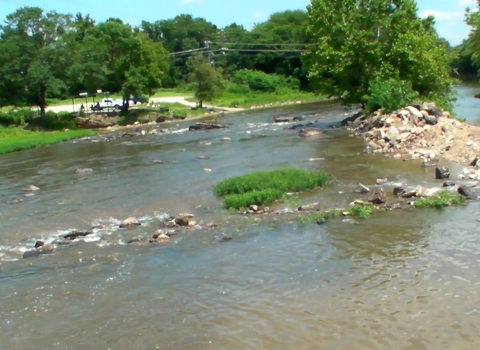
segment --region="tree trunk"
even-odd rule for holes
[[[203,107],[203,101],[201,100],[199,100],[199,108],[202,109]]]
[[[40,109],[40,113],[41,123],[44,125],[46,121],[46,88],[43,84],[40,88],[40,94],[39,98],[40,102],[39,105]]]
[[[128,93],[127,92],[124,96],[124,106],[123,104],[122,108],[124,112],[128,112],[129,108],[129,98],[130,94]]]

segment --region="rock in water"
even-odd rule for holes
[[[36,249],[24,252],[23,257],[24,258],[28,258],[42,255],[54,253],[54,249],[52,245],[44,245]]]
[[[393,190],[393,195],[397,196],[401,196],[401,195],[405,194],[405,189],[402,187],[395,187]]]
[[[227,128],[227,126],[217,122],[198,122],[193,125],[192,124],[189,128],[190,131],[197,130],[205,130],[220,129]]]
[[[185,217],[178,217],[174,219],[175,224],[179,226],[188,226],[189,224],[189,219]]]
[[[385,184],[389,181],[388,180],[387,178],[380,178],[376,180],[377,185],[380,185]]]
[[[129,228],[139,226],[142,224],[134,217],[131,217],[126,219],[120,224],[119,228]]]
[[[319,203],[317,202],[313,203],[312,203],[300,206],[298,209],[300,211],[318,210],[319,208]]]
[[[446,179],[450,177],[450,173],[448,168],[444,167],[440,168],[441,167],[437,167],[435,170],[435,175],[436,179]]]
[[[452,187],[456,185],[455,183],[451,181],[448,181],[443,183],[443,187]]]
[[[27,186],[22,188],[23,191],[37,191],[41,189],[33,185],[29,185]]]
[[[36,249],[45,245],[46,244],[42,241],[38,241],[35,243],[35,247]]]
[[[466,197],[470,199],[473,198],[473,193],[469,188],[464,185],[462,185],[458,187],[457,192],[461,195]]]
[[[84,237],[88,235],[93,234],[93,231],[80,231],[74,230],[68,234],[64,235],[63,238],[66,239],[74,240],[79,237]]]
[[[356,188],[355,191],[357,193],[365,194],[371,191],[370,190],[370,189],[364,185],[360,183],[359,183]]]
[[[380,188],[376,189],[372,196],[369,200],[370,203],[377,204],[382,204],[386,203],[386,194],[383,188]]]
[[[316,128],[307,127],[299,131],[299,136],[303,137],[307,137],[319,135],[323,132],[320,129]]]

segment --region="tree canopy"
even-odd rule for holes
[[[310,81],[318,91],[339,99],[346,104],[364,102],[372,82],[385,81],[411,82],[412,89],[422,97],[430,99],[439,99],[445,102],[450,101],[452,82],[450,78],[447,49],[440,41],[434,29],[433,17],[422,19],[418,18],[416,3],[412,0],[345,0],[341,1],[325,0],[313,0],[307,8],[308,18],[307,34],[312,43],[309,47],[309,52],[302,58],[307,69]]]

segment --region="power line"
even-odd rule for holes
[[[218,42],[214,42],[212,41],[208,43],[214,44],[231,45],[241,45],[260,46],[306,46],[310,44],[306,43],[298,43],[300,44],[292,43],[269,43],[271,44],[265,43],[230,43],[224,42],[226,43]]]

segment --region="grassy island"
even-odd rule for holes
[[[268,205],[282,198],[288,192],[300,192],[314,189],[325,185],[330,177],[326,174],[321,172],[316,172],[297,169],[281,169],[277,170],[256,172],[231,178],[223,181],[215,185],[213,189],[214,194],[220,197],[224,197],[224,206],[228,209],[239,209],[248,207],[250,205]]]

